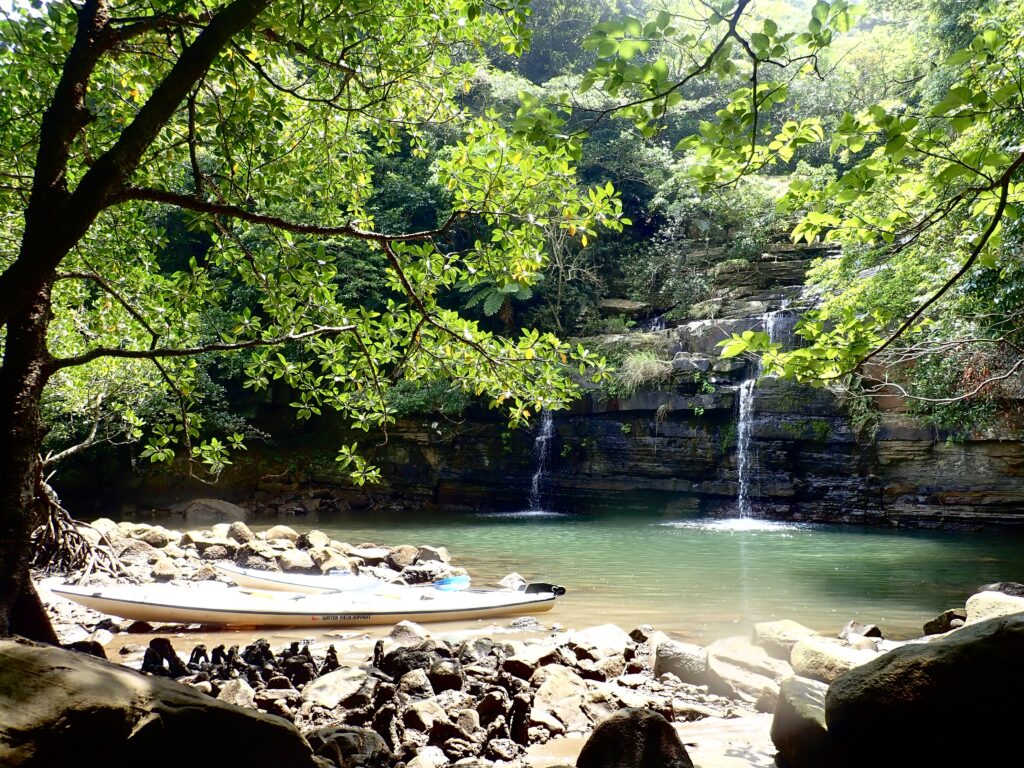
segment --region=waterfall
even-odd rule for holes
[[[547,468],[550,452],[551,439],[553,435],[553,417],[551,411],[543,410],[540,428],[534,442],[533,455],[535,469],[532,479],[529,501],[529,510],[536,512],[543,511],[542,500],[545,473]]]
[[[754,514],[751,499],[751,475],[754,468],[751,453],[751,431],[755,408],[754,392],[756,383],[761,374],[761,363],[759,359],[754,368],[753,375],[741,383],[739,390],[739,409],[737,431],[737,451],[738,509],[740,518],[750,518]],[[790,343],[792,327],[788,301],[782,300],[779,309],[765,312],[761,320],[771,343],[780,343],[785,347]]]
[[[739,414],[737,430],[738,444],[738,510],[741,518],[748,518],[752,516],[752,505],[750,499],[750,455],[751,425],[753,413],[754,397],[754,388],[759,370],[754,376],[745,380],[739,388]]]

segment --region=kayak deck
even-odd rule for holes
[[[456,592],[417,589],[409,593],[397,586],[388,591],[334,593],[327,595],[294,595],[287,593],[253,593],[226,587],[185,588],[167,585],[88,587],[66,585],[52,589],[53,593],[104,613],[127,619],[161,622],[243,626],[282,626],[323,627],[392,624],[405,620],[420,622],[464,620],[514,615],[527,615],[547,612],[553,607],[557,595],[553,592],[524,592],[508,590],[468,590]]]

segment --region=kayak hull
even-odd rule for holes
[[[547,612],[553,608],[556,598],[554,593],[527,594],[511,591],[488,591],[441,593],[439,597],[376,595],[376,599],[353,600],[344,595],[314,596],[291,596],[247,594],[227,588],[214,595],[196,595],[198,591],[173,587],[162,589],[155,587],[85,587],[66,586],[53,588],[53,593],[103,613],[123,618],[153,622],[240,626],[322,627],[388,625],[407,620],[419,623],[446,621],[461,621],[506,616],[532,615]],[[447,599],[449,593],[465,598],[460,600]]]

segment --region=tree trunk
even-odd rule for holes
[[[0,635],[20,634],[51,643],[55,638],[29,578],[31,551],[30,535],[45,514],[45,501],[40,493],[41,473],[40,448],[45,432],[40,410],[41,396],[49,374],[46,334],[50,316],[50,282],[33,291],[29,304],[8,319],[3,362],[0,372],[0,401],[4,406],[0,411]]]

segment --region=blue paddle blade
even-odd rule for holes
[[[443,578],[433,582],[433,586],[438,589],[444,591],[455,591],[468,588],[471,582],[471,577],[467,575],[462,576],[455,576]]]

